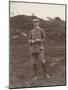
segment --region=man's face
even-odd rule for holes
[[[35,27],[39,26],[39,22],[34,22],[34,27]]]

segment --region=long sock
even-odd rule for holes
[[[34,63],[33,67],[35,75],[36,77],[38,73],[37,72],[37,65],[35,64]]]
[[[44,76],[45,78],[46,76],[46,70],[45,63],[42,63],[42,68]]]

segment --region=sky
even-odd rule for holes
[[[59,17],[63,20],[65,20],[65,5],[60,5],[48,4],[44,4],[30,3],[22,3],[18,2],[20,3],[16,2],[11,2],[10,5],[10,16],[13,17],[11,16],[22,15],[28,15],[28,16],[32,15],[32,13],[36,16],[40,18],[42,18],[46,20],[48,16],[49,17],[54,18],[56,17]]]

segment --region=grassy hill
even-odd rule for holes
[[[64,43],[65,39],[65,21],[63,21],[58,17],[53,18],[55,19],[51,19],[47,21],[40,18],[38,19],[40,19],[40,27],[44,29],[47,37],[47,42],[49,39],[49,43],[51,41],[52,43],[52,41],[60,43]],[[38,18],[38,17],[34,16],[33,16],[20,15],[13,17],[10,18],[11,27],[10,25],[11,29],[12,35],[19,34],[20,32],[24,32],[28,35],[31,29],[32,31],[33,28],[32,19],[37,18]]]

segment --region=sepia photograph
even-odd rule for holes
[[[9,4],[9,34],[10,40],[9,38],[10,47],[9,54],[10,52],[9,59],[9,88],[27,88],[40,87],[65,86],[66,84],[66,5],[64,4],[40,3],[31,2],[15,1],[10,1]]]

